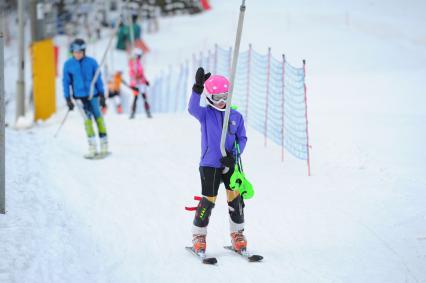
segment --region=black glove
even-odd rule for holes
[[[146,81],[146,85],[149,86],[150,86],[150,85],[149,81]]]
[[[221,158],[220,161],[222,165],[229,168],[233,168],[233,167],[235,164],[235,159],[232,153],[229,152],[228,151],[226,156]]]
[[[211,74],[210,72],[206,74],[205,73],[204,69],[201,67],[199,67],[196,73],[195,78],[195,83],[193,86],[193,91],[198,94],[200,94],[203,92],[204,88],[204,84],[207,79],[211,76]]]
[[[105,97],[104,95],[100,95],[100,101],[99,101],[102,108],[106,108],[106,104]]]
[[[137,87],[131,87],[131,89],[137,92],[139,92],[139,88]]]
[[[72,98],[67,98],[66,101],[67,105],[69,109],[69,111],[72,111],[74,108],[74,104],[71,99]]]

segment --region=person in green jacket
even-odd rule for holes
[[[121,21],[120,26],[118,33],[118,37],[117,44],[116,48],[120,50],[126,50],[129,48],[131,40],[130,28],[122,22]],[[133,31],[133,40],[135,41],[141,38],[141,28],[139,24],[137,22],[138,16],[136,15],[132,15],[132,23],[131,27]]]

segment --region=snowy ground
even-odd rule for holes
[[[271,1],[249,0],[242,46],[252,43],[257,50],[271,46],[276,57],[283,51],[294,65],[307,58],[309,115],[312,150],[312,177],[306,177],[306,164],[287,156],[285,163],[280,163],[280,149],[271,143],[264,149],[263,137],[252,129],[248,130],[249,140],[244,159],[245,169],[256,190],[256,196],[246,203],[247,235],[251,251],[265,255],[264,263],[248,264],[221,247],[229,243],[227,211],[224,194],[220,195],[209,226],[208,252],[219,259],[218,266],[203,266],[182,248],[190,243],[190,227],[193,214],[184,210],[184,206],[194,204],[193,195],[199,194],[200,187],[197,166],[199,151],[199,130],[197,122],[186,113],[155,115],[151,121],[140,115],[135,121],[113,114],[106,116],[112,153],[110,158],[100,161],[89,161],[82,158],[86,145],[81,118],[77,112],[72,113],[58,137],[53,136],[65,111],[64,107],[49,121],[25,131],[6,130],[6,156],[7,214],[0,216],[0,282],[345,282],[426,282],[426,153],[423,149],[426,139],[425,125],[426,119],[423,82],[426,75],[426,39],[424,11],[426,6],[422,1],[356,1],[344,4],[338,1]],[[232,45],[240,1],[213,1],[214,10],[201,16],[166,19],[161,22],[161,33],[145,37],[153,52],[146,58],[148,77],[170,64],[177,64],[204,48],[211,48],[213,44]],[[100,44],[91,46],[92,50],[104,50]]]

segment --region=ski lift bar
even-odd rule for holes
[[[230,83],[230,87],[226,105],[225,115],[223,123],[222,131],[221,136],[221,142],[220,147],[222,156],[225,157],[226,155],[225,144],[228,127],[232,97],[234,85],[236,70],[240,46],[242,30],[243,27],[244,15],[246,8],[245,4],[245,0],[243,0],[240,9],[237,31],[234,49],[231,68]],[[222,173],[225,174],[229,171],[229,167],[225,167]]]

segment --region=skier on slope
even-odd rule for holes
[[[220,143],[227,98],[230,85],[229,81],[223,76],[217,75],[205,74],[204,68],[198,68],[195,78],[195,82],[189,104],[189,113],[199,121],[201,125],[201,159],[199,168],[202,187],[202,198],[199,203],[196,210],[192,228],[193,238],[192,242],[195,252],[205,252],[206,248],[206,242],[207,228],[212,209],[214,208],[219,186],[222,181],[225,185],[230,218],[230,229],[232,246],[236,252],[246,248],[247,244],[246,238],[243,234],[244,228],[244,204],[243,199],[238,191],[232,191],[229,186],[230,182],[230,178],[234,170],[236,151],[234,145],[236,141],[239,145],[241,154],[244,150],[247,140],[243,117],[238,111],[231,109],[228,130],[225,145],[227,156],[222,157],[220,149]],[[204,93],[206,97],[207,107],[200,106],[200,97],[205,87]],[[225,174],[221,174],[225,166],[231,169]]]
[[[76,103],[82,106],[85,117],[84,122],[89,145],[89,153],[84,157],[93,158],[97,155],[97,146],[94,128],[91,120],[94,118],[97,125],[100,142],[100,154],[105,155],[108,151],[108,146],[107,133],[103,117],[100,110],[100,105],[106,108],[103,85],[100,74],[96,81],[94,89],[94,94],[91,100],[89,100],[90,93],[90,86],[98,66],[96,60],[85,55],[86,45],[83,39],[75,39],[70,46],[70,50],[72,57],[65,62],[63,70],[63,90],[66,101],[70,111],[74,110],[74,104],[72,98],[74,98]]]
[[[113,100],[114,103],[116,108],[117,113],[121,114],[123,112],[121,100],[121,83],[123,82],[122,77],[122,73],[121,71],[117,71],[110,79],[108,82],[108,91],[107,98]],[[102,112],[105,114],[106,110]]]
[[[133,119],[135,116],[137,106],[137,102],[139,94],[141,95],[144,101],[144,106],[146,114],[148,118],[152,118],[150,110],[150,105],[148,104],[146,91],[149,84],[148,80],[146,79],[141,61],[142,56],[144,52],[139,48],[134,48],[133,53],[133,57],[129,61],[130,86],[130,87],[134,89],[133,93],[134,97],[131,110],[131,114],[130,119]]]

